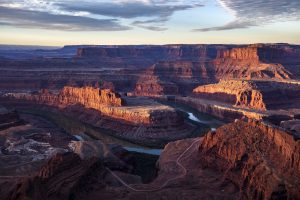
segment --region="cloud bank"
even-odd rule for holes
[[[194,31],[216,31],[246,28],[253,26],[256,26],[268,24],[276,22],[293,21],[300,20],[300,0],[218,0],[219,5],[223,7],[227,11],[236,19],[222,26],[197,29]]]
[[[189,9],[200,6],[197,2],[182,0],[163,1],[161,0],[102,0],[98,1],[86,0],[79,1],[75,0],[50,0],[46,1],[40,0],[2,0],[0,3],[0,25],[3,24],[17,27],[38,28],[63,30],[72,31],[111,31],[128,30],[137,27],[155,31],[161,31],[166,30],[165,23],[175,12]],[[124,24],[124,20],[130,21],[126,24]]]
[[[300,20],[300,0],[171,0],[169,1],[161,0],[63,0],[0,0],[0,26],[9,26],[25,28],[34,28],[69,31],[122,31],[139,28],[155,31],[164,31],[168,29],[166,24],[174,14],[174,13],[201,7],[206,10],[205,4],[211,1],[216,3],[234,17],[234,20],[220,26],[194,29],[194,31],[219,31],[237,29],[263,25],[283,21],[290,21]],[[201,25],[201,21],[210,19],[190,19]]]

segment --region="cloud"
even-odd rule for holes
[[[212,31],[227,30],[245,28],[273,23],[275,22],[292,21],[300,20],[300,0],[218,0],[219,4],[232,15],[236,19],[222,26],[216,27],[212,27],[196,29],[193,31]]]
[[[195,29],[192,31],[200,31],[204,32],[213,31],[217,31],[230,30],[235,29],[248,28],[252,26],[257,26],[257,25],[254,21],[248,20],[240,20],[240,19],[228,23],[222,26],[212,27],[207,28]]]
[[[191,5],[173,5],[163,4],[149,3],[151,2],[145,3],[140,1],[134,2],[111,3],[103,2],[96,2],[84,2],[80,4],[73,4],[63,3],[59,4],[63,9],[70,11],[82,11],[104,16],[116,17],[125,18],[150,17],[162,17],[171,16],[175,11],[184,10],[194,7]]]
[[[169,1],[159,0],[83,0],[79,1],[75,0],[0,0],[0,4],[4,13],[0,12],[0,18],[2,23],[7,23],[13,26],[31,27],[52,29],[73,30],[128,30],[130,25],[151,30],[159,31],[166,30],[165,23],[175,12],[190,9],[201,6],[196,0],[171,0]],[[125,23],[122,26],[119,22]],[[16,14],[9,13],[10,11]]]
[[[168,29],[164,25],[165,22],[169,20],[170,16],[172,16],[174,12],[190,9],[201,6],[199,3],[179,1],[156,1],[152,0],[130,1],[126,1],[113,1],[109,3],[105,2],[101,2],[87,1],[83,3],[79,4],[69,4],[63,3],[59,5],[66,10],[70,11],[83,12],[90,12],[88,13],[104,16],[123,18],[128,19],[139,18],[143,17],[148,19],[146,20],[137,20],[132,22],[131,25],[150,30],[155,31],[163,31]]]
[[[164,31],[168,29],[164,27],[163,27],[165,22],[168,21],[168,17],[161,17],[159,18],[148,20],[141,21],[137,20],[139,21],[134,21],[132,24],[132,25],[145,29],[153,31]]]
[[[72,31],[116,31],[127,30],[131,28],[118,24],[118,20],[112,19],[96,19],[85,17],[80,16],[60,15],[56,15],[45,12],[37,11],[33,11],[13,8],[3,7],[0,6],[0,23],[5,25],[9,25],[17,27],[30,28],[37,28],[61,30]]]

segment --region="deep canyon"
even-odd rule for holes
[[[58,49],[44,50],[0,50],[0,199],[179,199],[300,199],[300,46],[282,43],[276,44],[220,45],[139,45],[67,46]]]

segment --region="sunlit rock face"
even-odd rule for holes
[[[264,59],[269,57],[268,51],[273,51],[272,47],[264,46],[264,48],[260,48],[255,45],[241,48],[235,48],[224,50],[219,50],[218,53],[217,58],[213,61],[213,65],[215,69],[217,79],[228,78],[236,78],[259,79],[289,79],[294,75],[283,65],[284,61],[279,59]]]
[[[243,60],[249,60],[247,59],[254,61],[258,61],[259,59],[257,48],[253,47],[246,47],[244,48],[234,48],[230,50],[219,50],[218,53],[217,58],[227,58]]]
[[[249,121],[251,122],[238,121],[238,122],[226,125],[220,128],[214,133],[213,132],[206,135],[199,149],[199,156],[201,160],[201,165],[224,173],[224,177],[234,182],[247,199],[281,199],[279,198],[296,199],[299,197],[300,193],[299,183],[300,179],[300,141],[293,135],[273,127],[265,125],[259,122]]]
[[[153,182],[158,185],[163,181],[177,176],[181,177],[173,181],[172,187],[161,190],[159,194],[167,196],[173,194],[181,196],[183,192],[185,197],[204,199],[262,199],[266,200],[271,199],[297,199],[300,193],[299,183],[300,179],[300,144],[299,137],[277,127],[265,124],[259,121],[247,121],[237,120],[236,122],[227,124],[219,128],[215,131],[210,132],[201,138],[187,139],[173,142],[168,144],[163,151],[157,163],[159,170],[159,177]],[[179,156],[183,157],[179,161],[184,170],[175,163]],[[194,193],[190,193],[192,186]]]
[[[199,56],[199,60],[182,60],[180,56],[175,60],[169,61],[166,57],[164,61],[160,61],[150,67],[141,74],[137,82],[134,92],[135,95],[146,96],[173,95],[179,94],[184,95],[190,94],[191,91],[196,84],[201,85],[210,83],[214,83],[221,79],[245,79],[250,80],[254,79],[273,80],[288,80],[298,77],[298,68],[295,66],[299,65],[300,56],[299,49],[293,46],[285,45],[274,45],[263,44],[259,45],[238,46],[234,47],[225,45],[221,46],[207,46],[207,52],[212,51],[208,49],[214,49],[215,53],[213,58],[209,52],[207,56]],[[290,67],[292,63],[295,67]]]
[[[97,88],[87,87],[80,88],[68,87],[64,87],[60,93],[59,96],[59,102],[67,104],[78,103],[79,103],[86,106],[87,107],[96,108],[100,105],[116,106],[120,106],[124,105],[124,101],[120,96],[118,93],[116,93],[109,89],[105,89],[101,90]]]
[[[197,87],[193,91],[198,97],[203,98],[211,99],[229,103],[236,106],[245,107],[261,110],[265,110],[270,109],[277,108],[280,106],[287,105],[293,102],[294,104],[299,101],[300,97],[299,93],[300,89],[299,83],[287,82],[256,81],[238,80],[221,80],[219,83],[215,84],[206,85]]]

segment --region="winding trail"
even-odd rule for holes
[[[182,152],[176,160],[176,163],[180,168],[182,172],[182,173],[175,177],[167,180],[160,186],[156,188],[152,189],[138,189],[128,184],[121,178],[107,167],[106,168],[122,185],[133,191],[138,192],[152,192],[160,190],[168,185],[170,182],[183,177],[187,174],[187,170],[180,162],[180,161],[185,154],[198,142],[198,143],[202,141],[202,138],[198,139],[197,139],[194,141],[192,143],[184,152]],[[188,158],[190,156],[188,156],[184,158]]]

